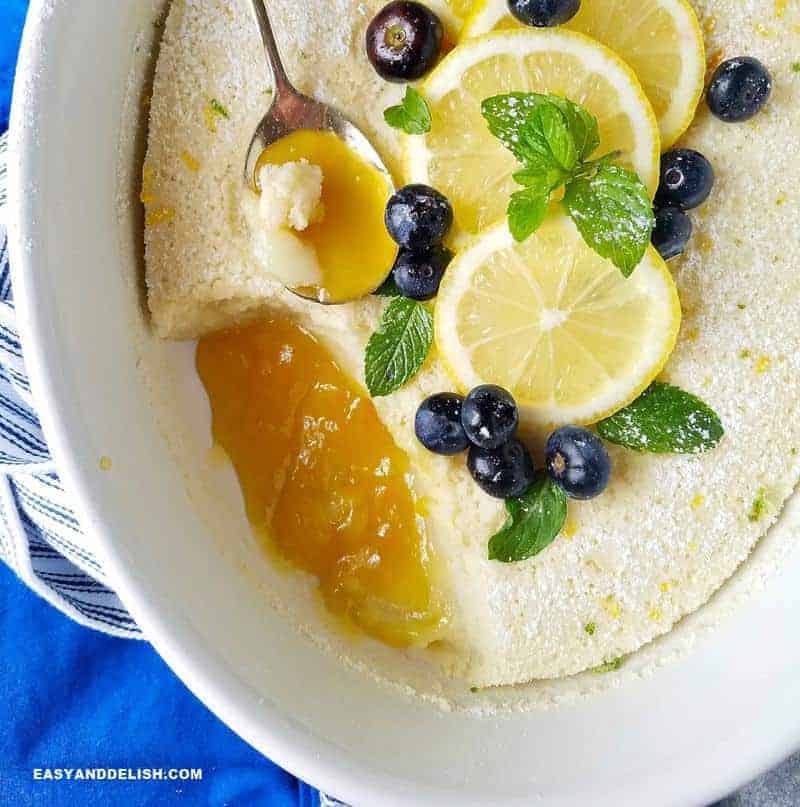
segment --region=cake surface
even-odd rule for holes
[[[427,531],[442,566],[453,613],[450,642],[463,662],[460,672],[478,686],[566,676],[634,651],[701,606],[738,567],[773,522],[800,476],[800,414],[796,381],[800,367],[800,238],[800,167],[794,158],[800,126],[800,74],[791,68],[800,56],[800,10],[788,7],[779,18],[774,0],[704,0],[693,3],[704,26],[708,53],[723,58],[744,54],[760,57],[775,77],[772,98],[759,117],[735,127],[712,118],[704,104],[680,144],[701,150],[714,164],[718,184],[707,204],[695,214],[696,236],[683,256],[672,264],[684,312],[681,337],[663,378],[701,395],[719,414],[728,432],[720,447],[706,455],[674,457],[640,455],[611,447],[615,478],[606,495],[590,504],[572,504],[566,533],[538,557],[510,566],[487,560],[486,541],[505,521],[504,507],[478,490],[461,460],[430,455],[414,439],[413,416],[423,397],[452,387],[435,358],[408,386],[388,398],[375,399],[378,413],[412,463],[414,492],[428,501]],[[326,345],[343,368],[363,384],[362,352],[385,304],[376,297],[329,308],[306,302],[285,291],[254,262],[240,206],[244,158],[252,132],[269,104],[271,90],[260,44],[246,2],[174,0],[164,33],[151,106],[149,145],[145,168],[147,279],[154,328],[164,338],[191,339],[265,312],[291,315]],[[398,101],[403,89],[379,80],[362,54],[363,30],[382,3],[328,0],[306,5],[277,0],[269,4],[289,73],[301,90],[341,109],[371,138],[393,169],[399,160],[396,134],[383,123],[382,110]]]

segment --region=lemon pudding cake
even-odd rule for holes
[[[370,138],[393,173],[397,192],[377,182],[333,134],[299,132],[267,149],[253,188],[241,178],[249,140],[273,95],[256,29],[245,1],[173,0],[165,27],[153,91],[143,185],[148,295],[154,329],[165,339],[198,340],[197,367],[213,412],[213,438],[226,452],[240,480],[247,515],[264,547],[317,578],[325,606],[368,637],[400,648],[447,644],[457,661],[451,671],[475,686],[511,684],[612,667],[705,603],[742,563],[781,511],[800,474],[800,421],[795,380],[800,370],[800,242],[797,233],[800,168],[791,156],[800,126],[800,10],[771,0],[640,0],[408,2],[329,0],[309,5],[273,0],[268,6],[289,74],[300,90],[343,111]],[[295,294],[300,287],[323,289],[342,304],[323,305]]]

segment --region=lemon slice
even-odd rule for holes
[[[435,319],[436,341],[442,361],[461,392],[487,382],[509,388],[519,404],[523,422],[528,426],[594,423],[624,407],[644,391],[662,369],[675,345],[682,316],[674,279],[656,251],[650,247],[642,262],[628,279],[586,245],[569,217],[554,211],[537,232],[522,244],[514,241],[504,221],[474,238],[450,264],[437,299]]]
[[[473,10],[474,4],[474,0],[426,0],[427,4],[440,18],[446,29],[447,33],[453,40],[457,39],[462,32],[465,21],[469,16]]]
[[[691,123],[703,90],[706,65],[703,35],[696,14],[687,0],[594,0],[583,3],[578,13],[565,27],[585,34],[598,40],[621,56],[637,74],[658,118],[662,143],[665,150],[675,143]],[[508,11],[507,0],[477,0],[472,13],[462,31],[462,38],[478,36],[497,29],[522,28]]]
[[[490,133],[481,113],[481,102],[488,97],[517,90],[557,94],[583,105],[598,120],[601,143],[596,156],[615,150],[623,152],[619,161],[636,171],[654,196],[658,181],[660,142],[657,122],[651,107],[633,72],[611,50],[581,34],[557,29],[532,29],[492,33],[460,44],[432,72],[421,88],[431,108],[433,124],[427,136],[404,136],[404,170],[406,181],[429,184],[447,195],[453,205],[458,233],[476,233],[504,216],[510,194],[518,188],[511,175],[521,167],[512,154]]]

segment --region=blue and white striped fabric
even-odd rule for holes
[[[5,223],[6,191],[6,135],[0,137],[0,558],[31,588],[57,608],[79,623],[120,637],[141,638],[141,632],[109,584],[95,553],[93,538],[82,531],[53,463],[34,408],[17,330],[11,283]]]

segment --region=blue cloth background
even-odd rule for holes
[[[99,805],[124,804],[128,806],[185,804],[234,805],[273,805],[277,807],[310,807],[319,803],[317,793],[272,764],[239,739],[194,698],[145,642],[110,638],[75,625],[28,590],[0,563],[0,805]],[[199,767],[205,769],[202,782],[154,782],[76,783],[33,781],[31,769],[51,767]],[[6,129],[15,60],[28,0],[0,0],[0,133]]]

